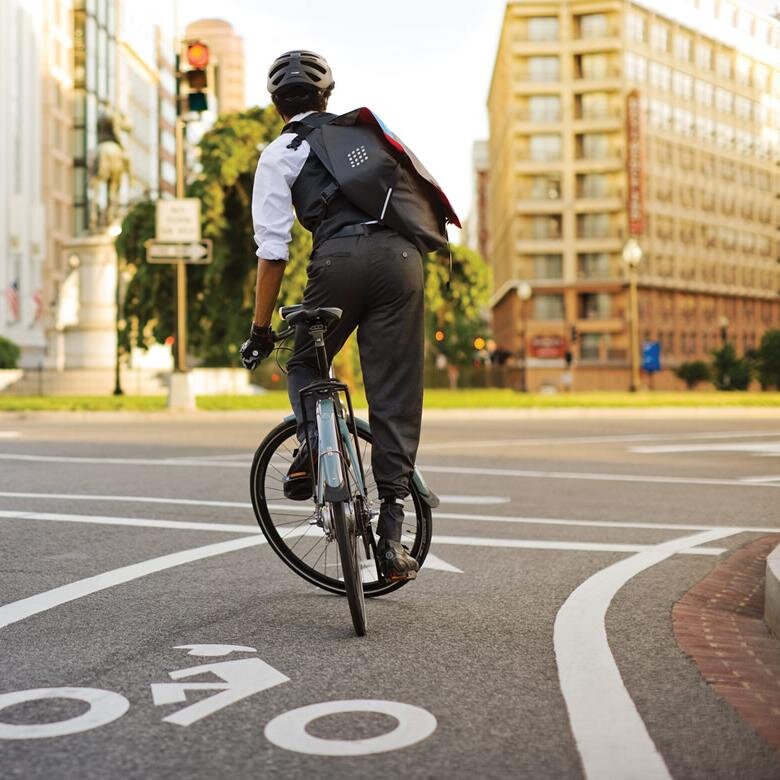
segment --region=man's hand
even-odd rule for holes
[[[240,349],[241,358],[243,366],[250,370],[254,370],[262,360],[269,356],[273,350],[274,346],[273,332],[270,326],[264,327],[259,326],[253,323],[250,332],[250,336],[242,345]]]

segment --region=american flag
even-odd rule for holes
[[[14,279],[8,286],[5,291],[6,300],[11,316],[11,321],[17,321],[20,315],[19,298],[19,288],[18,281]]]
[[[32,295],[31,298],[35,306],[34,311],[34,321],[36,322],[40,320],[43,312],[43,295],[41,289],[37,289]]]

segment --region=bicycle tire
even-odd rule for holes
[[[358,540],[353,512],[345,512],[345,502],[335,502],[330,505],[332,511],[334,530],[341,557],[345,589],[354,629],[357,636],[365,636],[367,627],[365,603],[360,564],[358,556]]]
[[[293,448],[297,446],[295,419],[287,419],[270,431],[255,452],[250,474],[250,493],[255,517],[269,545],[287,566],[306,581],[331,593],[345,595],[344,579],[327,575],[328,557],[326,552],[324,567],[319,568],[308,559],[308,553],[301,555],[296,546],[302,538],[314,538],[314,534],[295,533],[313,514],[313,502],[290,502],[283,498],[281,481],[292,459]],[[411,494],[415,518],[407,518],[404,523],[405,543],[409,545],[411,553],[422,567],[430,547],[432,526],[431,511],[413,484]],[[363,581],[364,596],[371,597],[387,594],[405,585],[407,581],[391,582],[377,580]],[[375,492],[366,454],[373,440],[366,428],[358,427],[359,436],[370,497]],[[285,511],[295,519],[290,523],[283,522]],[[323,530],[315,526],[315,534],[324,539]],[[285,504],[281,513],[275,504],[277,500]],[[340,562],[340,553],[334,567],[338,573]],[[276,455],[279,465],[273,465]],[[293,523],[298,523],[292,529],[288,529]]]

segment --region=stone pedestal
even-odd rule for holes
[[[170,381],[168,401],[168,409],[175,410],[190,411],[196,409],[195,399],[190,382],[190,377],[188,373],[174,372],[170,376]]]
[[[86,369],[111,368],[115,365],[116,353],[116,311],[117,257],[113,237],[107,234],[101,234],[74,239],[66,245],[65,250],[70,267],[74,269],[75,280],[78,291],[76,310],[70,324],[64,327],[64,369]]]

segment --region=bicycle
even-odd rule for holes
[[[310,502],[290,501],[283,496],[283,480],[298,446],[296,418],[291,414],[268,434],[255,452],[250,477],[250,491],[255,516],[271,548],[297,574],[312,584],[329,592],[347,597],[355,633],[363,637],[367,629],[365,598],[384,595],[403,586],[407,580],[392,581],[387,578],[377,557],[377,546],[374,528],[378,513],[379,496],[370,466],[364,470],[363,461],[370,463],[371,433],[367,423],[355,417],[348,387],[331,376],[325,346],[325,335],[328,325],[340,319],[343,310],[336,308],[307,309],[300,304],[280,308],[280,314],[288,327],[273,336],[276,343],[283,342],[299,326],[306,327],[314,343],[321,378],[300,391],[304,428],[308,436],[311,428],[307,413],[307,399],[314,399],[317,435],[316,443],[309,439],[310,467],[314,476],[314,491]],[[438,507],[438,499],[426,484],[419,470],[415,469],[410,483],[414,514],[405,516],[401,538],[421,567],[431,545],[432,509]]]

